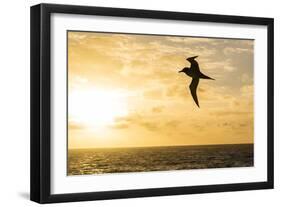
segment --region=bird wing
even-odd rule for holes
[[[200,107],[199,104],[196,91],[197,91],[197,87],[199,82],[199,78],[193,78],[191,83],[189,87],[191,92],[191,94],[194,100],[198,107]]]
[[[194,57],[190,57],[186,59],[186,60],[190,62],[194,60],[195,60],[195,58],[199,57],[197,56],[192,56]]]
[[[193,57],[187,58],[186,60],[191,63],[190,69],[194,71],[194,73],[199,73],[200,71],[198,62],[194,59],[198,57],[199,56],[195,56]]]

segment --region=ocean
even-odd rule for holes
[[[212,145],[188,146],[149,147],[123,148],[106,148],[84,149],[72,149],[68,150],[68,175],[100,174],[105,173],[139,172],[157,171],[180,170],[196,169],[217,168],[242,167],[249,167],[254,165],[254,144],[235,144],[233,145]]]

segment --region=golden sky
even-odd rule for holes
[[[253,40],[221,39],[167,36],[147,35],[137,35],[85,32],[68,32],[68,138],[69,148],[129,147],[142,146],[191,145],[216,144],[253,143]],[[200,56],[196,59],[200,65],[200,71],[216,80],[200,80],[197,92],[200,108],[197,107],[192,98],[188,87],[192,79],[178,71],[190,65],[185,58],[196,55]]]

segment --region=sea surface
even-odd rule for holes
[[[119,148],[87,149],[70,149],[68,152],[68,175],[98,174],[107,173],[136,172],[158,171],[179,170],[195,169],[218,168],[241,167],[249,167],[254,165],[254,155],[253,144],[237,144],[235,145],[215,145],[193,146],[180,146],[158,147]]]

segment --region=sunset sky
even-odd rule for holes
[[[85,32],[68,32],[68,140],[69,148],[129,147],[181,145],[253,143],[253,54],[254,40],[221,39],[147,35],[137,35]],[[190,65],[185,58],[196,55],[200,56],[196,59],[200,65],[200,71],[216,80],[200,80],[197,92],[200,108],[197,107],[193,100],[188,87],[192,79],[178,71]]]

